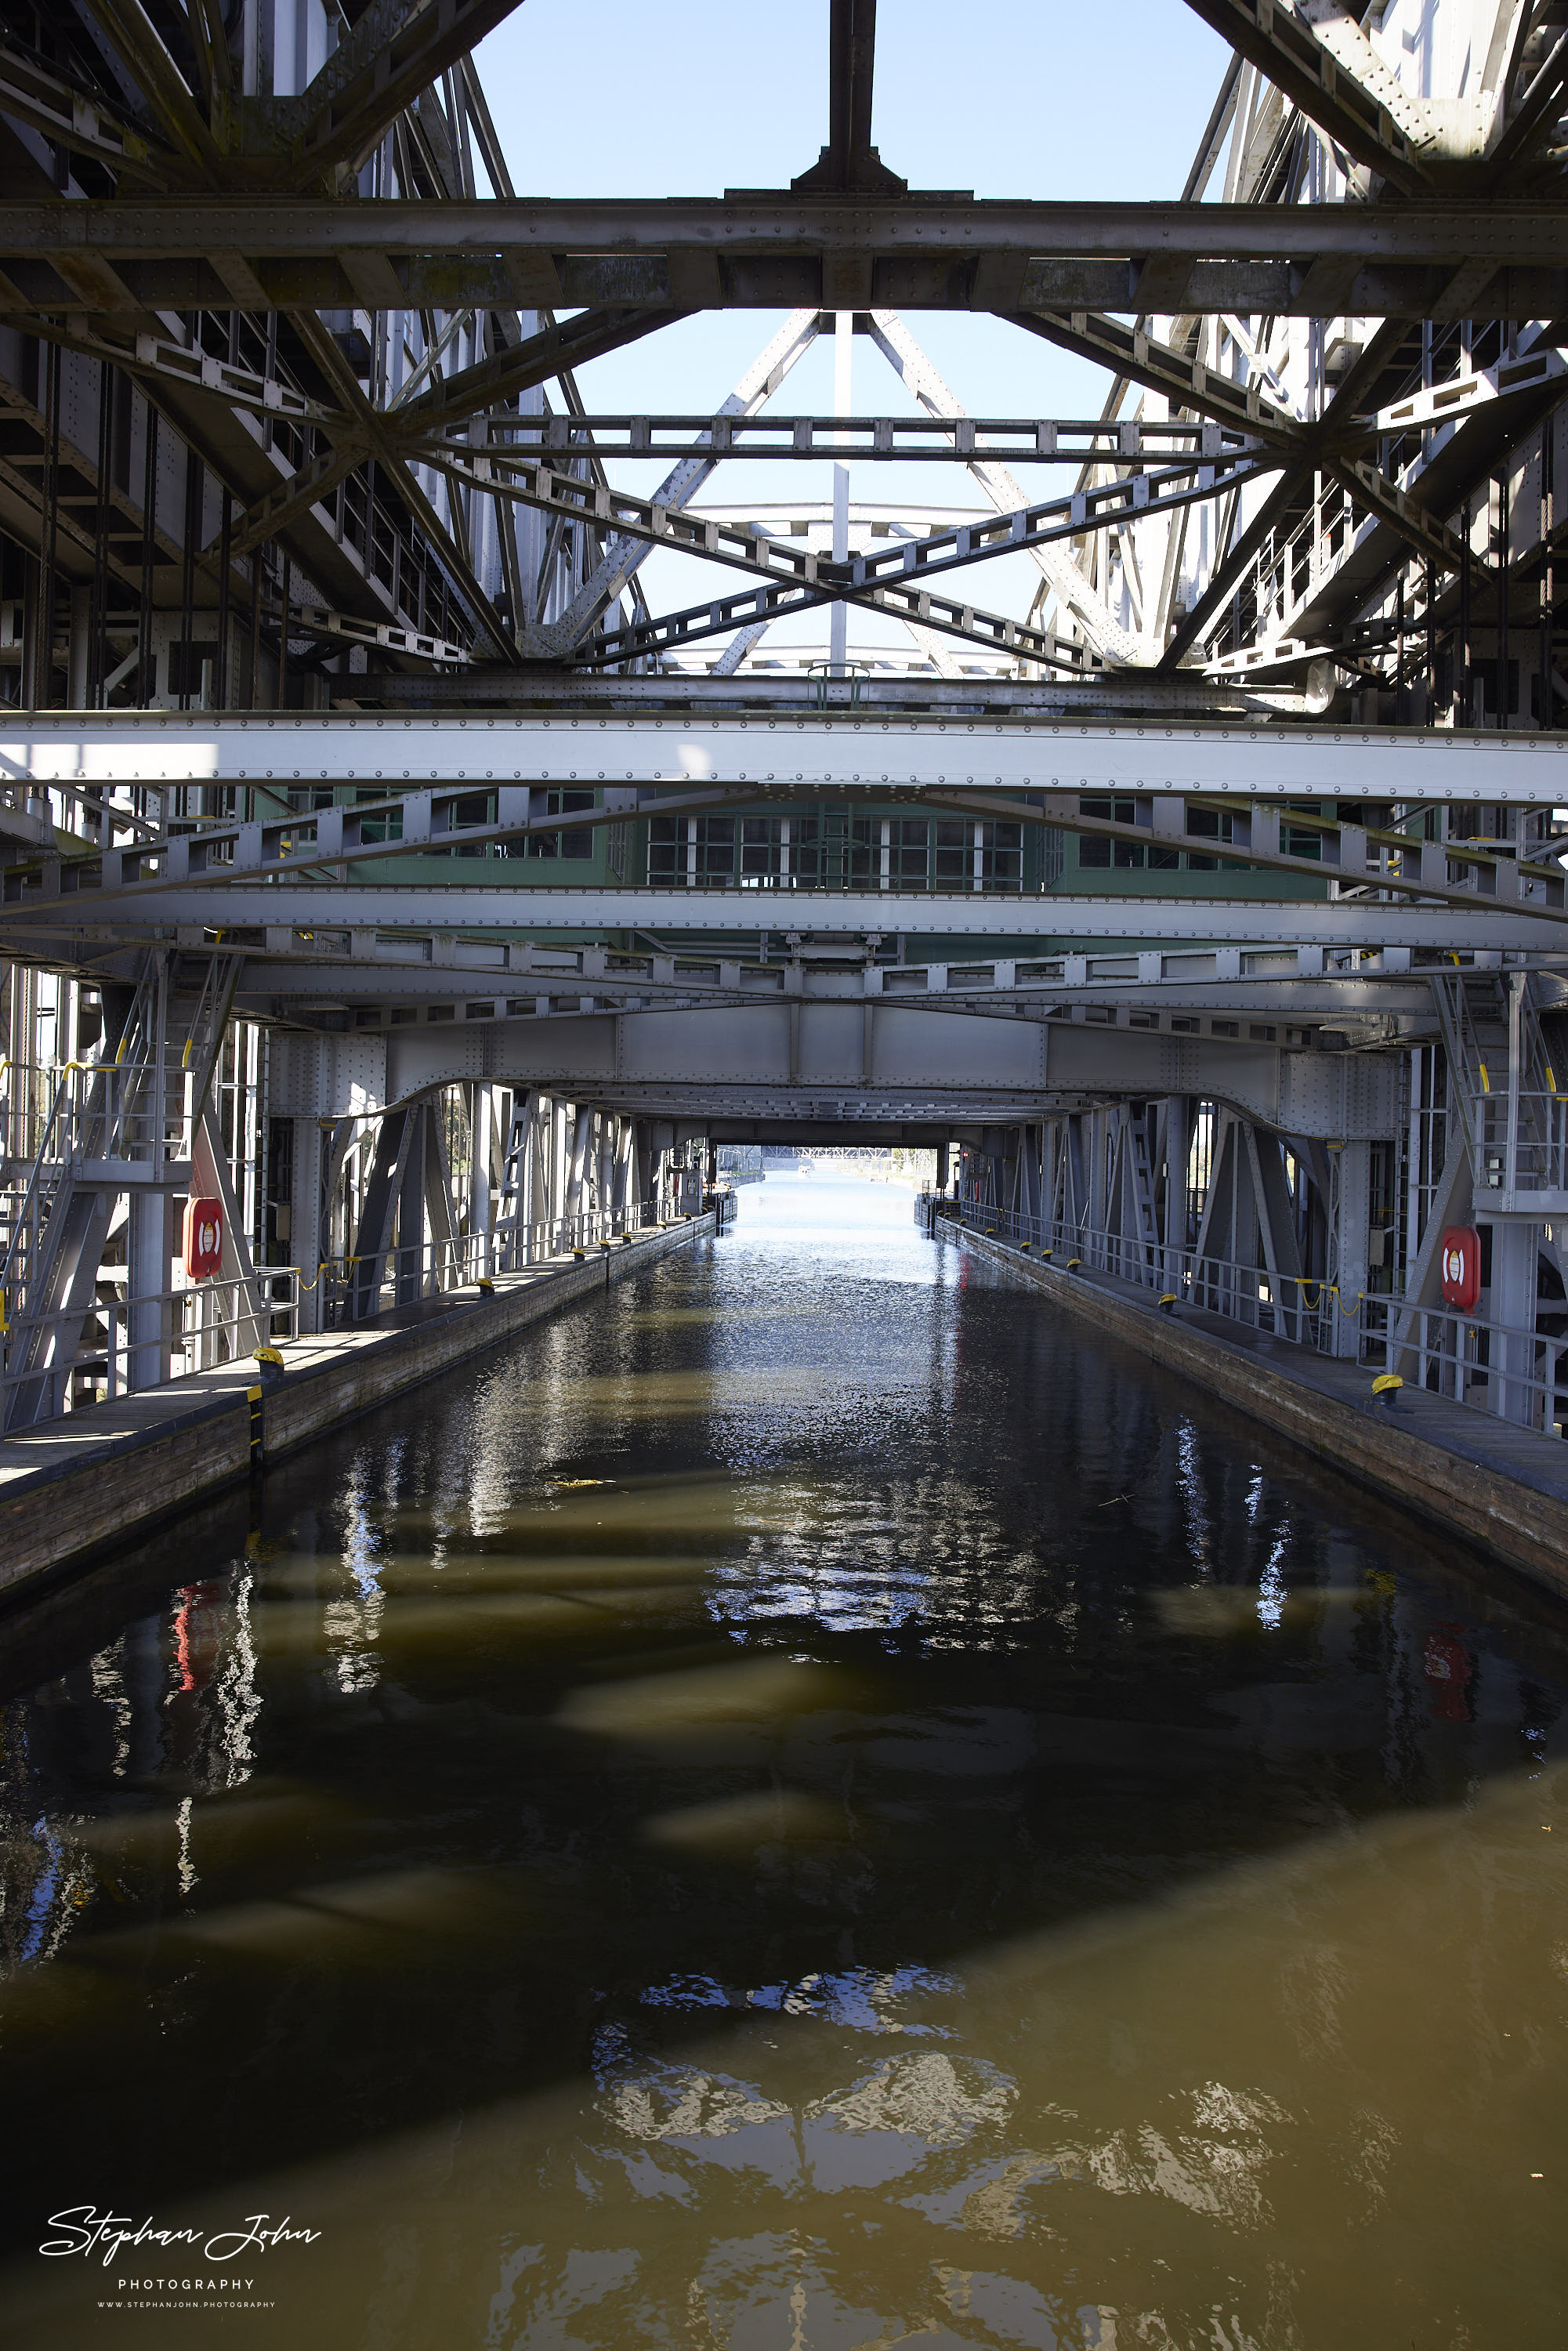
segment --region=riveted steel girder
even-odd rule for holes
[[[240,254],[268,308],[295,310],[376,307],[800,307],[1078,311],[1136,311],[1139,280],[1152,259],[1192,261],[1183,312],[1291,313],[1427,316],[1460,266],[1494,265],[1490,280],[1466,295],[1471,317],[1555,316],[1568,307],[1568,212],[1558,200],[1281,206],[1173,204],[1128,204],[742,195],[722,201],[293,200],[211,198],[12,203],[0,205],[0,250],[8,310],[234,306],[216,256]],[[1315,294],[1314,266],[1327,258],[1358,263],[1352,284]],[[110,266],[98,295],[78,273],[88,260]],[[55,262],[78,266],[74,290]]]

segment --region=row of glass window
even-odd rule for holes
[[[1159,844],[1125,841],[1090,836],[1077,837],[1077,866],[1082,870],[1218,871],[1218,857]],[[1231,812],[1189,805],[1185,811],[1186,831],[1192,834],[1228,843],[1234,838]],[[1132,827],[1136,820],[1135,801],[1109,796],[1082,795],[1079,803],[1079,814]],[[1322,837],[1317,831],[1281,822],[1280,845],[1286,854],[1320,861]],[[1238,861],[1227,859],[1224,870],[1233,872],[1251,869]]]
[[[649,824],[649,882],[672,886],[835,886],[901,889],[1020,889],[1023,877],[1022,824],[961,820],[855,817],[843,824],[826,824],[818,815],[791,816],[651,818]]]

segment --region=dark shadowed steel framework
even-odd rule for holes
[[[1565,1284],[1568,908],[1557,484],[1568,415],[1568,25],[1554,0],[1193,0],[1233,51],[1183,188],[1152,204],[1000,200],[910,188],[873,142],[874,0],[831,0],[824,143],[789,187],[644,201],[518,198],[471,54],[508,0],[70,0],[0,12],[0,770],[4,1423],[29,1422],[527,1254],[558,1227],[668,1211],[719,1140],[814,1134],[957,1152],[970,1202],[1076,1234],[1099,1261],[1552,1428]],[[964,405],[909,324],[920,310],[984,312],[1103,370],[1096,414],[1021,417]],[[576,371],[700,311],[762,312],[755,364],[666,413],[591,406]],[[1440,1233],[1473,1217],[1490,1230],[1479,1315],[1443,1311]],[[213,1289],[180,1270],[178,1204],[192,1194],[223,1200],[227,1258]],[[832,412],[791,407],[789,377],[820,337],[834,350]],[[885,466],[941,465],[947,505],[881,496]],[[688,559],[690,593],[655,610],[642,576],[650,552]],[[775,496],[727,501],[733,462],[765,463]]]

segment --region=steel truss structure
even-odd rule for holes
[[[1568,1311],[1568,771],[1556,481],[1568,428],[1568,28],[1546,0],[1191,0],[1233,51],[1184,187],[1165,203],[1102,204],[910,190],[872,142],[874,0],[832,0],[827,141],[789,188],[649,202],[519,200],[471,52],[512,1],[68,0],[52,18],[0,7],[0,1416],[7,1429],[692,1207],[724,1141],[901,1142],[937,1151],[967,1215],[1538,1426],[1561,1430]],[[910,327],[919,310],[982,312],[1104,371],[1098,415],[1018,415],[959,398]],[[578,373],[700,312],[769,313],[743,378],[656,413],[591,402]],[[1479,1314],[1442,1308],[1440,1234],[1472,1218],[1490,1231]],[[223,1266],[198,1282],[179,1266],[176,1204],[209,1195],[223,1206]],[[788,380],[824,337],[835,360],[832,413],[789,405]],[[946,465],[931,505],[882,497],[875,469]],[[690,594],[654,610],[643,584],[650,556],[688,565]],[[765,507],[736,503],[725,467],[764,460],[779,486]]]

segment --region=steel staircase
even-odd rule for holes
[[[1542,975],[1524,971],[1472,973],[1457,970],[1434,976],[1432,987],[1448,1065],[1453,1102],[1470,1161],[1476,1215],[1568,1215],[1568,1095],[1559,1090],[1559,1073],[1542,1016],[1557,1011],[1556,986]]]
[[[242,960],[237,955],[204,958],[194,970],[160,949],[146,956],[120,1039],[88,1063],[68,1065],[58,1078],[30,1161],[12,1161],[0,1214],[0,1304],[5,1387],[3,1426],[6,1430],[31,1426],[68,1408],[71,1372],[104,1341],[95,1318],[100,1265],[117,1197],[145,1186],[175,1192],[188,1188],[194,1136],[210,1099]]]

